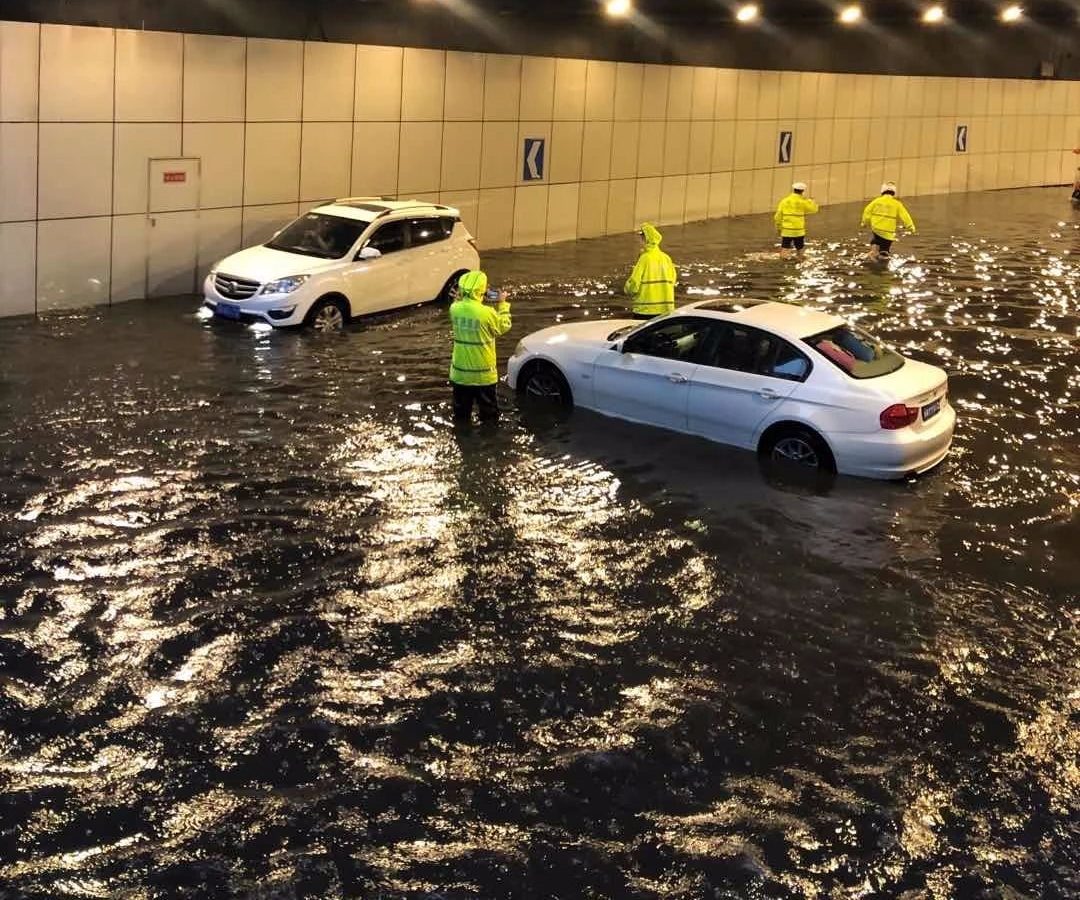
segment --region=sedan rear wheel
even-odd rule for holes
[[[784,438],[776,443],[772,452],[772,458],[777,461],[788,461],[816,468],[820,466],[820,461],[816,451],[812,445],[801,436],[794,436]]]
[[[828,447],[820,436],[807,428],[788,428],[775,434],[762,449],[764,455],[774,462],[801,466],[810,469],[826,471],[835,471],[835,463]]]

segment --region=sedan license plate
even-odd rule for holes
[[[942,399],[940,398],[922,408],[922,416],[924,421],[928,421],[939,413],[942,405]]]
[[[237,320],[240,318],[240,308],[236,305],[218,302],[216,309],[216,314],[224,319]]]

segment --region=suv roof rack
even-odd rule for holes
[[[411,210],[426,209],[449,211],[451,208],[441,204],[433,203],[411,202],[405,205],[394,208],[387,208],[377,217],[380,218],[395,213],[407,212]]]
[[[391,214],[421,209],[430,209],[448,211],[453,207],[431,202],[423,202],[413,199],[403,201],[396,198],[382,196],[380,197],[354,197],[338,198],[332,202],[336,205],[350,206],[379,214],[375,218],[381,218]],[[398,205],[392,206],[385,205],[391,203]]]
[[[397,202],[396,198],[384,196],[366,196],[362,197],[351,197],[339,198],[333,201],[336,204],[345,204],[365,202]]]

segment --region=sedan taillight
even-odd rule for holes
[[[911,407],[898,403],[887,408],[880,415],[879,419],[882,430],[898,430],[910,426],[918,420],[919,414],[919,408]]]

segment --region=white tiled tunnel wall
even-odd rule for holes
[[[631,230],[643,218],[666,224],[769,211],[794,179],[809,181],[812,195],[824,203],[850,202],[875,194],[882,179],[897,180],[902,196],[1061,183],[1072,179],[1080,133],[1080,112],[1080,83],[732,70],[148,32],[3,22],[0,31],[0,315],[143,297],[148,274],[147,167],[150,158],[194,157],[200,159],[199,211],[169,220],[197,250],[198,271],[241,246],[265,239],[300,210],[341,195],[423,195],[457,207],[485,249],[599,236]],[[546,138],[545,182],[522,182],[524,139]],[[777,161],[781,131],[793,132],[791,165]],[[968,153],[955,153],[956,126],[968,126]]]

